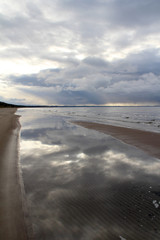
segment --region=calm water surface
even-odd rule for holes
[[[70,121],[78,118],[78,114],[82,116],[82,108],[81,113],[74,114],[75,109],[64,110],[66,111],[63,116],[62,109],[56,109],[52,110],[46,109],[28,109],[18,111],[21,116],[21,137],[20,150],[21,166],[27,202],[34,233],[35,239],[58,240],[93,240],[98,239],[117,240],[115,239],[128,240],[160,240],[160,160],[151,157],[134,147],[125,144],[107,135],[72,124]]]
[[[49,110],[49,111],[55,115],[60,116],[58,115],[75,118],[74,119],[76,120],[80,120],[96,122],[109,124],[113,125],[120,126],[135,128],[149,131],[160,132],[160,107],[83,107],[85,108],[81,107],[80,108],[76,107],[67,107],[63,108],[53,108]]]

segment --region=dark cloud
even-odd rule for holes
[[[100,58],[94,57],[89,57],[85,59],[82,61],[86,64],[96,67],[101,67],[99,68],[104,67],[102,68],[107,67],[107,62],[104,60]]]
[[[160,3],[160,2],[159,2],[155,0],[145,0],[137,1],[139,0],[133,1],[125,0],[122,0],[118,1],[112,1],[111,6],[112,4],[112,10],[110,16],[109,16],[112,22],[122,26],[125,27],[133,28],[137,27],[138,28],[142,26],[147,28],[154,23],[155,24],[160,21],[159,15]]]
[[[139,54],[132,54],[125,58],[125,59],[109,63],[102,59],[89,57],[83,60],[78,64],[69,68],[64,68],[50,69],[42,71],[37,74],[26,75],[15,77],[17,76],[10,76],[10,82],[19,86],[23,91],[47,99],[48,103],[66,104],[70,105],[81,104],[105,104],[111,102],[115,103],[118,102],[140,103],[151,102],[160,102],[159,94],[160,88],[159,81],[160,83],[160,74],[159,69],[160,57],[154,48],[148,51],[144,51]],[[31,86],[34,88],[23,88],[26,86]]]
[[[159,69],[160,63],[160,50],[158,49],[152,49],[143,51],[139,54],[132,54],[127,58],[127,62],[128,62],[133,65],[136,65],[137,69],[137,73],[140,74],[145,73],[149,73],[151,72],[157,75],[159,75],[160,73],[160,67]]]

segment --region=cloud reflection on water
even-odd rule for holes
[[[156,159],[150,157],[134,147],[125,144],[109,136],[79,127],[67,122],[63,117],[48,117],[41,112],[48,128],[42,124],[41,117],[37,117],[36,122],[36,128],[32,128],[32,121],[29,127],[22,129],[21,154],[21,161],[23,176],[27,199],[29,204],[32,222],[36,239],[63,239],[68,240],[81,239],[85,240],[96,239],[109,239],[111,240],[118,239],[120,235],[127,239],[159,239],[160,235],[159,229],[160,219],[159,209],[156,209],[151,202],[155,199],[160,201],[160,196],[156,195],[155,192],[160,192],[160,185],[158,185],[160,178],[158,171],[160,168],[160,162]],[[26,119],[22,117],[24,126]]]

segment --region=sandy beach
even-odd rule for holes
[[[108,126],[107,134],[85,128],[75,124],[71,124],[71,118],[64,116],[56,116],[52,112],[40,109],[35,111],[29,110],[23,112],[19,111],[21,115],[21,166],[26,195],[35,239],[55,239],[59,240],[66,239],[72,240],[91,239],[106,239],[113,240],[118,239],[135,240],[150,239],[159,240],[160,234],[160,195],[159,184],[160,180],[159,171],[160,164],[159,159],[154,158],[137,148],[129,144],[124,144],[124,140],[118,140],[118,135],[135,142],[138,141],[137,145],[151,146],[158,150],[158,145],[152,143],[150,133],[138,131],[133,129],[119,128]],[[103,131],[107,127],[97,124],[80,122],[82,125]],[[151,141],[147,143],[137,139],[138,135],[143,136],[143,140]],[[159,142],[158,137],[152,136]]]
[[[22,196],[21,191],[19,171],[18,164],[18,146],[19,132],[20,126],[18,120],[19,117],[15,115],[16,109],[14,108],[2,108],[0,111],[0,239],[7,240],[24,240],[28,239],[25,225],[24,220],[24,214],[22,208]]]
[[[142,131],[142,130],[128,128],[116,126],[109,125],[96,123],[91,122],[79,121],[75,121],[74,123],[84,127],[90,129],[96,130],[112,136],[128,144],[130,144],[137,147],[146,152],[150,155],[157,158],[160,158],[160,134],[155,132]]]
[[[75,224],[75,219],[78,215],[78,222],[86,218],[92,229],[94,225],[91,221],[90,216],[95,216],[102,220],[99,225],[104,224],[118,225],[121,229],[116,233],[112,228],[108,239],[115,239],[113,234],[118,234],[124,233],[123,226],[137,226],[137,221],[143,220],[143,224],[148,227],[149,234],[157,236],[159,216],[156,209],[153,204],[152,200],[159,199],[159,193],[155,185],[153,176],[147,175],[147,179],[151,178],[153,187],[152,192],[148,192],[148,188],[152,184],[150,182],[145,185],[141,183],[141,177],[143,180],[143,169],[140,168],[141,174],[136,177],[137,184],[127,178],[127,170],[125,167],[122,175],[123,168],[115,164],[120,164],[121,158],[116,163],[116,158],[108,155],[107,159],[113,159],[109,162],[103,161],[104,155],[104,150],[109,153],[107,146],[108,142],[101,142],[96,149],[97,144],[105,135],[87,138],[84,134],[73,135],[70,128],[66,134],[61,128],[58,132],[53,129],[54,133],[48,136],[48,132],[51,128],[43,130],[42,126],[35,130],[35,134],[38,134],[40,142],[44,144],[45,150],[41,149],[37,166],[37,156],[30,156],[30,152],[24,152],[26,155],[23,164],[32,164],[33,167],[27,173],[27,168],[24,168],[24,181],[26,189],[26,195],[32,196],[34,204],[32,207],[33,215],[37,216],[34,225],[39,224],[36,233],[37,239],[44,234],[49,237],[52,232],[58,236],[68,233],[68,218],[72,234],[73,232],[72,226]],[[29,231],[26,219],[27,212],[24,209],[23,195],[20,178],[18,161],[19,129],[20,131],[19,116],[15,115],[16,109],[11,109],[0,109],[0,190],[0,239],[9,240],[22,240],[31,239],[32,235]],[[89,122],[76,121],[74,124],[110,135],[128,144],[136,146],[155,158],[160,158],[160,134],[134,129]],[[45,135],[45,131],[50,141],[58,138],[62,146],[69,144],[66,150],[62,149],[52,154],[45,153],[46,145],[43,141]],[[29,139],[24,139],[30,140],[33,146],[33,139],[37,145],[37,138],[34,139],[33,129],[23,132],[22,138],[26,135]],[[115,172],[120,175],[120,182],[109,176],[109,172]],[[137,174],[137,170],[128,162],[128,171],[133,174]],[[83,167],[84,161],[86,165],[79,170],[79,168],[74,161],[76,155]],[[106,176],[102,170],[108,165],[109,171]],[[121,220],[117,216],[123,217],[124,213],[127,218],[127,222]],[[135,236],[134,230],[130,229],[127,234]],[[64,227],[62,233],[59,224],[59,219]],[[44,169],[48,171],[43,182],[42,177],[45,172]],[[56,124],[60,125],[60,118],[54,120]],[[128,202],[133,202],[129,205],[123,204],[124,199]],[[156,216],[156,222],[152,222],[151,216]],[[57,211],[60,211],[62,218],[58,218]],[[67,161],[64,156],[68,159],[69,152],[71,160]],[[53,151],[53,145],[47,144]],[[70,179],[68,185],[66,185],[66,179]],[[49,167],[50,159],[53,167]],[[93,155],[97,156],[94,163]],[[76,180],[79,187],[77,191]],[[82,224],[79,228],[87,226]],[[77,144],[82,147],[77,149]],[[86,189],[84,192],[83,181]],[[40,153],[39,147],[36,153]],[[145,236],[145,232],[139,232]],[[84,159],[85,154],[89,157]],[[146,159],[144,156],[144,167]],[[122,176],[125,176],[124,183]],[[113,161],[113,166],[109,164]],[[72,182],[71,175],[73,178],[73,184]],[[136,202],[137,208],[134,207]],[[141,163],[143,168],[143,160]],[[89,208],[89,212],[85,211]],[[143,216],[147,216],[146,220]],[[87,196],[91,197],[88,200]],[[51,123],[53,126],[53,119]],[[53,192],[53,185],[55,188]],[[122,155],[116,155],[121,157]]]

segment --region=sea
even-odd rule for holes
[[[160,132],[160,107],[55,107],[53,108],[32,108],[20,109],[16,112],[20,116],[20,120],[21,127],[19,141],[19,165],[24,195],[23,202],[26,210],[25,215],[29,235],[30,239],[41,240],[134,240],[160,240],[160,160],[152,157],[136,147],[126,144],[121,141],[106,134],[84,128],[73,123],[77,120],[102,123],[130,128],[140,129],[145,131]]]
[[[160,132],[160,107],[55,107],[51,108],[35,108],[29,109],[28,108],[28,112],[32,111],[35,114],[41,112],[49,116],[62,116],[69,120],[78,120],[101,123],[106,124],[108,124],[116,126],[120,126],[138,129],[149,131],[158,132]],[[20,114],[25,113],[26,115],[27,111],[26,109],[24,110],[20,109],[19,112]]]

